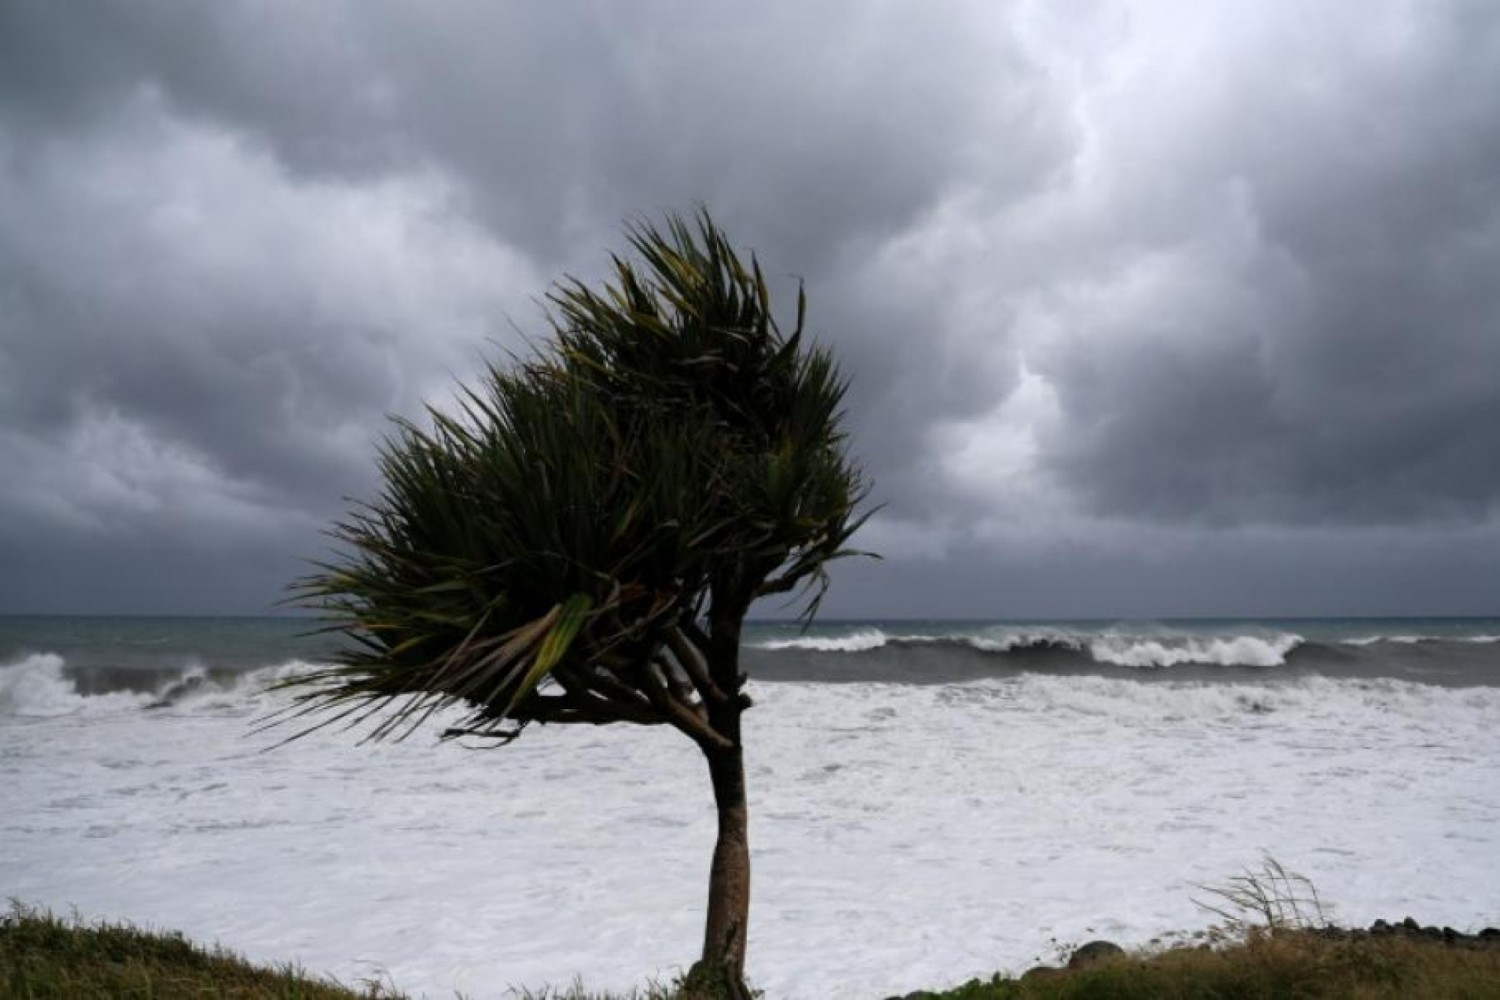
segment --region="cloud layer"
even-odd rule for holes
[[[791,289],[806,280],[814,324],[850,373],[853,439],[886,505],[864,540],[889,558],[846,569],[828,607],[845,613],[1007,615],[1495,611],[1500,575],[1479,556],[1500,542],[1500,283],[1500,12],[1482,3],[1245,3],[1224,4],[948,3],[920,11],[898,5],[610,5],[130,3],[10,5],[0,12],[0,461],[0,611],[260,611],[321,547],[317,529],[374,486],[371,456],[389,413],[415,414],[492,356],[544,331],[536,301],[560,275],[598,276],[628,217],[704,204]]]

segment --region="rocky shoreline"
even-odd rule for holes
[[[1396,923],[1390,923],[1384,920],[1377,920],[1367,929],[1348,929],[1331,926],[1306,930],[1301,932],[1337,940],[1395,936],[1466,948],[1500,948],[1500,928],[1487,927],[1472,934],[1460,932],[1450,927],[1422,926],[1410,916]]]

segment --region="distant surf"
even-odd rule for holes
[[[1151,684],[1169,681],[1220,684],[1263,683],[1322,677],[1339,680],[1379,678],[1450,687],[1500,686],[1500,621],[1493,619],[1302,619],[1164,622],[1059,622],[829,621],[804,630],[795,622],[749,622],[741,659],[755,681],[811,683],[872,682],[906,684],[952,683],[1023,676],[1105,677]],[[280,703],[267,689],[289,674],[331,662],[339,647],[328,635],[309,636],[307,620],[265,619],[0,619],[0,716],[19,718],[126,711],[211,711],[252,705],[268,710]]]
[[[969,648],[983,653],[1012,654],[1059,652],[1080,654],[1097,663],[1146,668],[1168,667],[1183,664],[1242,666],[1276,666],[1284,663],[1286,655],[1304,641],[1298,635],[1202,637],[1172,637],[1104,634],[1091,636],[1059,633],[1013,633],[995,637],[980,635],[888,635],[877,629],[867,629],[846,637],[815,637],[769,640],[755,646],[770,651],[799,650],[856,653],[887,647],[952,646]]]
[[[313,669],[313,665],[297,661],[241,672],[209,672],[197,665],[172,672],[137,673],[135,679],[143,683],[100,689],[98,684],[82,684],[62,656],[52,653],[31,654],[11,663],[0,663],[0,717],[27,718],[50,718],[70,715],[91,716],[132,711],[178,710],[183,712],[272,708],[276,697],[270,691],[277,682],[293,674]]]
[[[789,631],[752,638],[746,654],[754,676],[787,680],[950,681],[1023,672],[1102,674],[1121,677],[1234,680],[1277,669],[1336,677],[1388,677],[1457,686],[1500,684],[1500,636],[1493,620],[1372,621],[1331,620],[1158,623],[847,623],[820,625],[803,635]],[[1412,629],[1422,623],[1432,626],[1428,632]]]

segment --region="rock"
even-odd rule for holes
[[[1111,942],[1102,940],[1095,940],[1082,945],[1074,951],[1068,962],[1068,969],[1078,969],[1090,967],[1112,959],[1125,953],[1123,948]]]
[[[1413,918],[1408,917],[1397,924],[1391,924],[1384,920],[1376,920],[1371,926],[1368,933],[1373,936],[1395,935],[1411,940],[1441,943],[1449,947],[1462,948],[1484,948],[1500,946],[1500,929],[1489,927],[1471,934],[1459,931],[1449,926],[1426,926],[1418,924]]]
[[[1020,978],[1021,981],[1034,980],[1059,976],[1064,974],[1064,970],[1055,967],[1047,966],[1036,966],[1024,972]]]

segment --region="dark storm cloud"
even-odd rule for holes
[[[491,354],[542,331],[534,300],[562,272],[597,278],[627,218],[703,203],[791,289],[806,280],[815,330],[836,346],[850,377],[853,438],[887,506],[868,539],[893,560],[845,574],[867,608],[903,602],[921,568],[931,611],[981,592],[1012,603],[1017,579],[1066,605],[1069,579],[1124,585],[1143,558],[1167,559],[1195,580],[1213,573],[1197,552],[1294,554],[1312,531],[1324,556],[1359,564],[1363,525],[1403,532],[1411,547],[1384,550],[1389,580],[1406,566],[1439,565],[1453,531],[1495,532],[1500,460],[1487,435],[1500,413],[1492,372],[1500,370],[1500,116],[1500,16],[1488,4],[1154,5],[948,3],[936,6],[672,5],[13,3],[0,12],[0,460],[24,473],[0,488],[0,556],[10,568],[0,607],[41,607],[26,579],[46,582],[52,604],[110,605],[84,577],[84,554],[127,581],[138,562],[187,567],[204,551],[204,590],[243,595],[296,563],[343,500],[372,490],[371,453],[387,412],[414,413]],[[169,605],[192,595],[159,580],[139,585]],[[1146,589],[1182,604],[1169,567]]]
[[[472,264],[458,259],[431,289],[417,255],[476,256],[491,268],[481,279],[503,287],[522,267],[462,228],[423,227],[390,217],[421,206],[427,195],[417,186],[372,187],[358,191],[296,184],[261,155],[223,134],[186,131],[159,116],[156,102],[142,99],[90,136],[7,150],[12,169],[0,178],[5,194],[3,246],[8,260],[5,358],[10,377],[0,408],[13,426],[63,432],[89,416],[118,416],[199,453],[225,474],[296,494],[346,480],[359,457],[347,451],[386,410],[410,408],[409,375],[396,332],[384,324],[422,321],[420,349],[448,362],[458,355],[442,342],[465,320],[445,297],[490,298],[491,291],[476,292]],[[460,332],[467,338],[482,337],[491,318],[485,314]],[[381,283],[392,276],[403,283],[396,295]],[[357,241],[359,254],[347,259],[348,241]]]
[[[1075,332],[1046,362],[1066,416],[1048,439],[1049,464],[1095,508],[1113,514],[1235,522],[1308,523],[1482,520],[1494,516],[1500,489],[1500,451],[1493,438],[1500,407],[1492,376],[1500,360],[1500,123],[1491,94],[1500,93],[1500,12],[1489,6],[1424,5],[1373,17],[1364,29],[1345,32],[1334,18],[1301,25],[1248,23],[1231,62],[1192,61],[1188,66],[1211,96],[1177,105],[1177,119],[1106,133],[1124,173],[1145,170],[1143,140],[1171,183],[1214,198],[1186,230],[1157,237],[1135,260],[1092,277],[1096,302],[1061,306]],[[1167,194],[1154,205],[1153,180],[1137,176],[1136,206],[1165,216],[1180,200]],[[1171,67],[1135,80],[1140,102],[1171,84]]]

